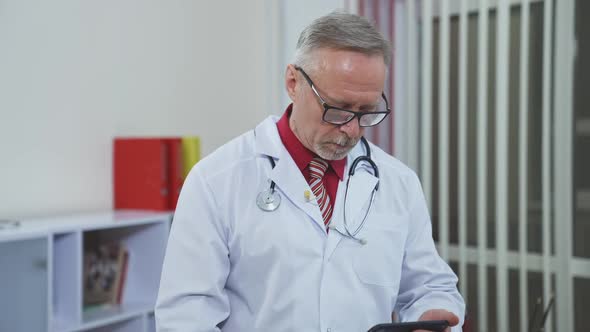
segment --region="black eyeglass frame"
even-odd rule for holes
[[[301,72],[303,76],[306,80],[314,93],[318,98],[324,110],[322,117],[322,121],[332,124],[341,126],[346,124],[357,118],[360,127],[372,127],[377,125],[381,123],[391,113],[391,109],[388,101],[383,91],[381,95],[385,103],[386,111],[375,111],[365,112],[359,111],[357,112],[345,109],[330,105],[322,98],[315,87],[315,85],[311,79],[307,74],[302,68],[298,66],[294,66],[295,69]],[[330,121],[326,120],[326,115],[329,109],[350,113],[353,115],[350,119],[346,121],[341,123],[337,123]],[[385,114],[382,119],[378,122],[374,124],[370,125],[361,125],[361,117],[365,115],[375,115],[377,114]]]

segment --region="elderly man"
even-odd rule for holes
[[[464,301],[456,289],[457,277],[437,253],[432,238],[431,223],[419,181],[416,174],[396,159],[362,138],[366,127],[378,125],[391,111],[383,89],[391,51],[389,44],[365,18],[343,13],[333,13],[316,20],[301,33],[293,63],[286,67],[285,86],[292,102],[280,118],[270,117],[250,131],[226,144],[198,163],[186,179],[177,207],[165,259],[156,311],[157,331],[366,331],[373,325],[390,321],[394,311],[402,321],[442,319],[459,328],[464,312]]]

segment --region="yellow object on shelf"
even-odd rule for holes
[[[200,138],[197,136],[183,136],[181,142],[182,140],[183,165],[183,174],[185,179],[194,165],[200,160],[201,154],[201,149]]]

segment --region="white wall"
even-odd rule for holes
[[[112,205],[111,162],[111,140],[116,135],[173,135],[196,134],[202,137],[204,154],[208,153],[228,140],[252,127],[270,113],[271,98],[267,94],[270,56],[266,23],[270,15],[264,1],[220,1],[88,0],[82,1],[0,0],[0,218],[41,215],[110,209]]]

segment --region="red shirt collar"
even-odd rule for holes
[[[308,165],[311,160],[317,155],[305,147],[294,134],[289,125],[289,118],[292,111],[292,105],[291,103],[277,123],[277,127],[279,135],[285,147],[295,162],[298,167],[302,172]],[[346,163],[346,158],[338,160],[329,160],[328,162],[331,168],[342,181]]]

